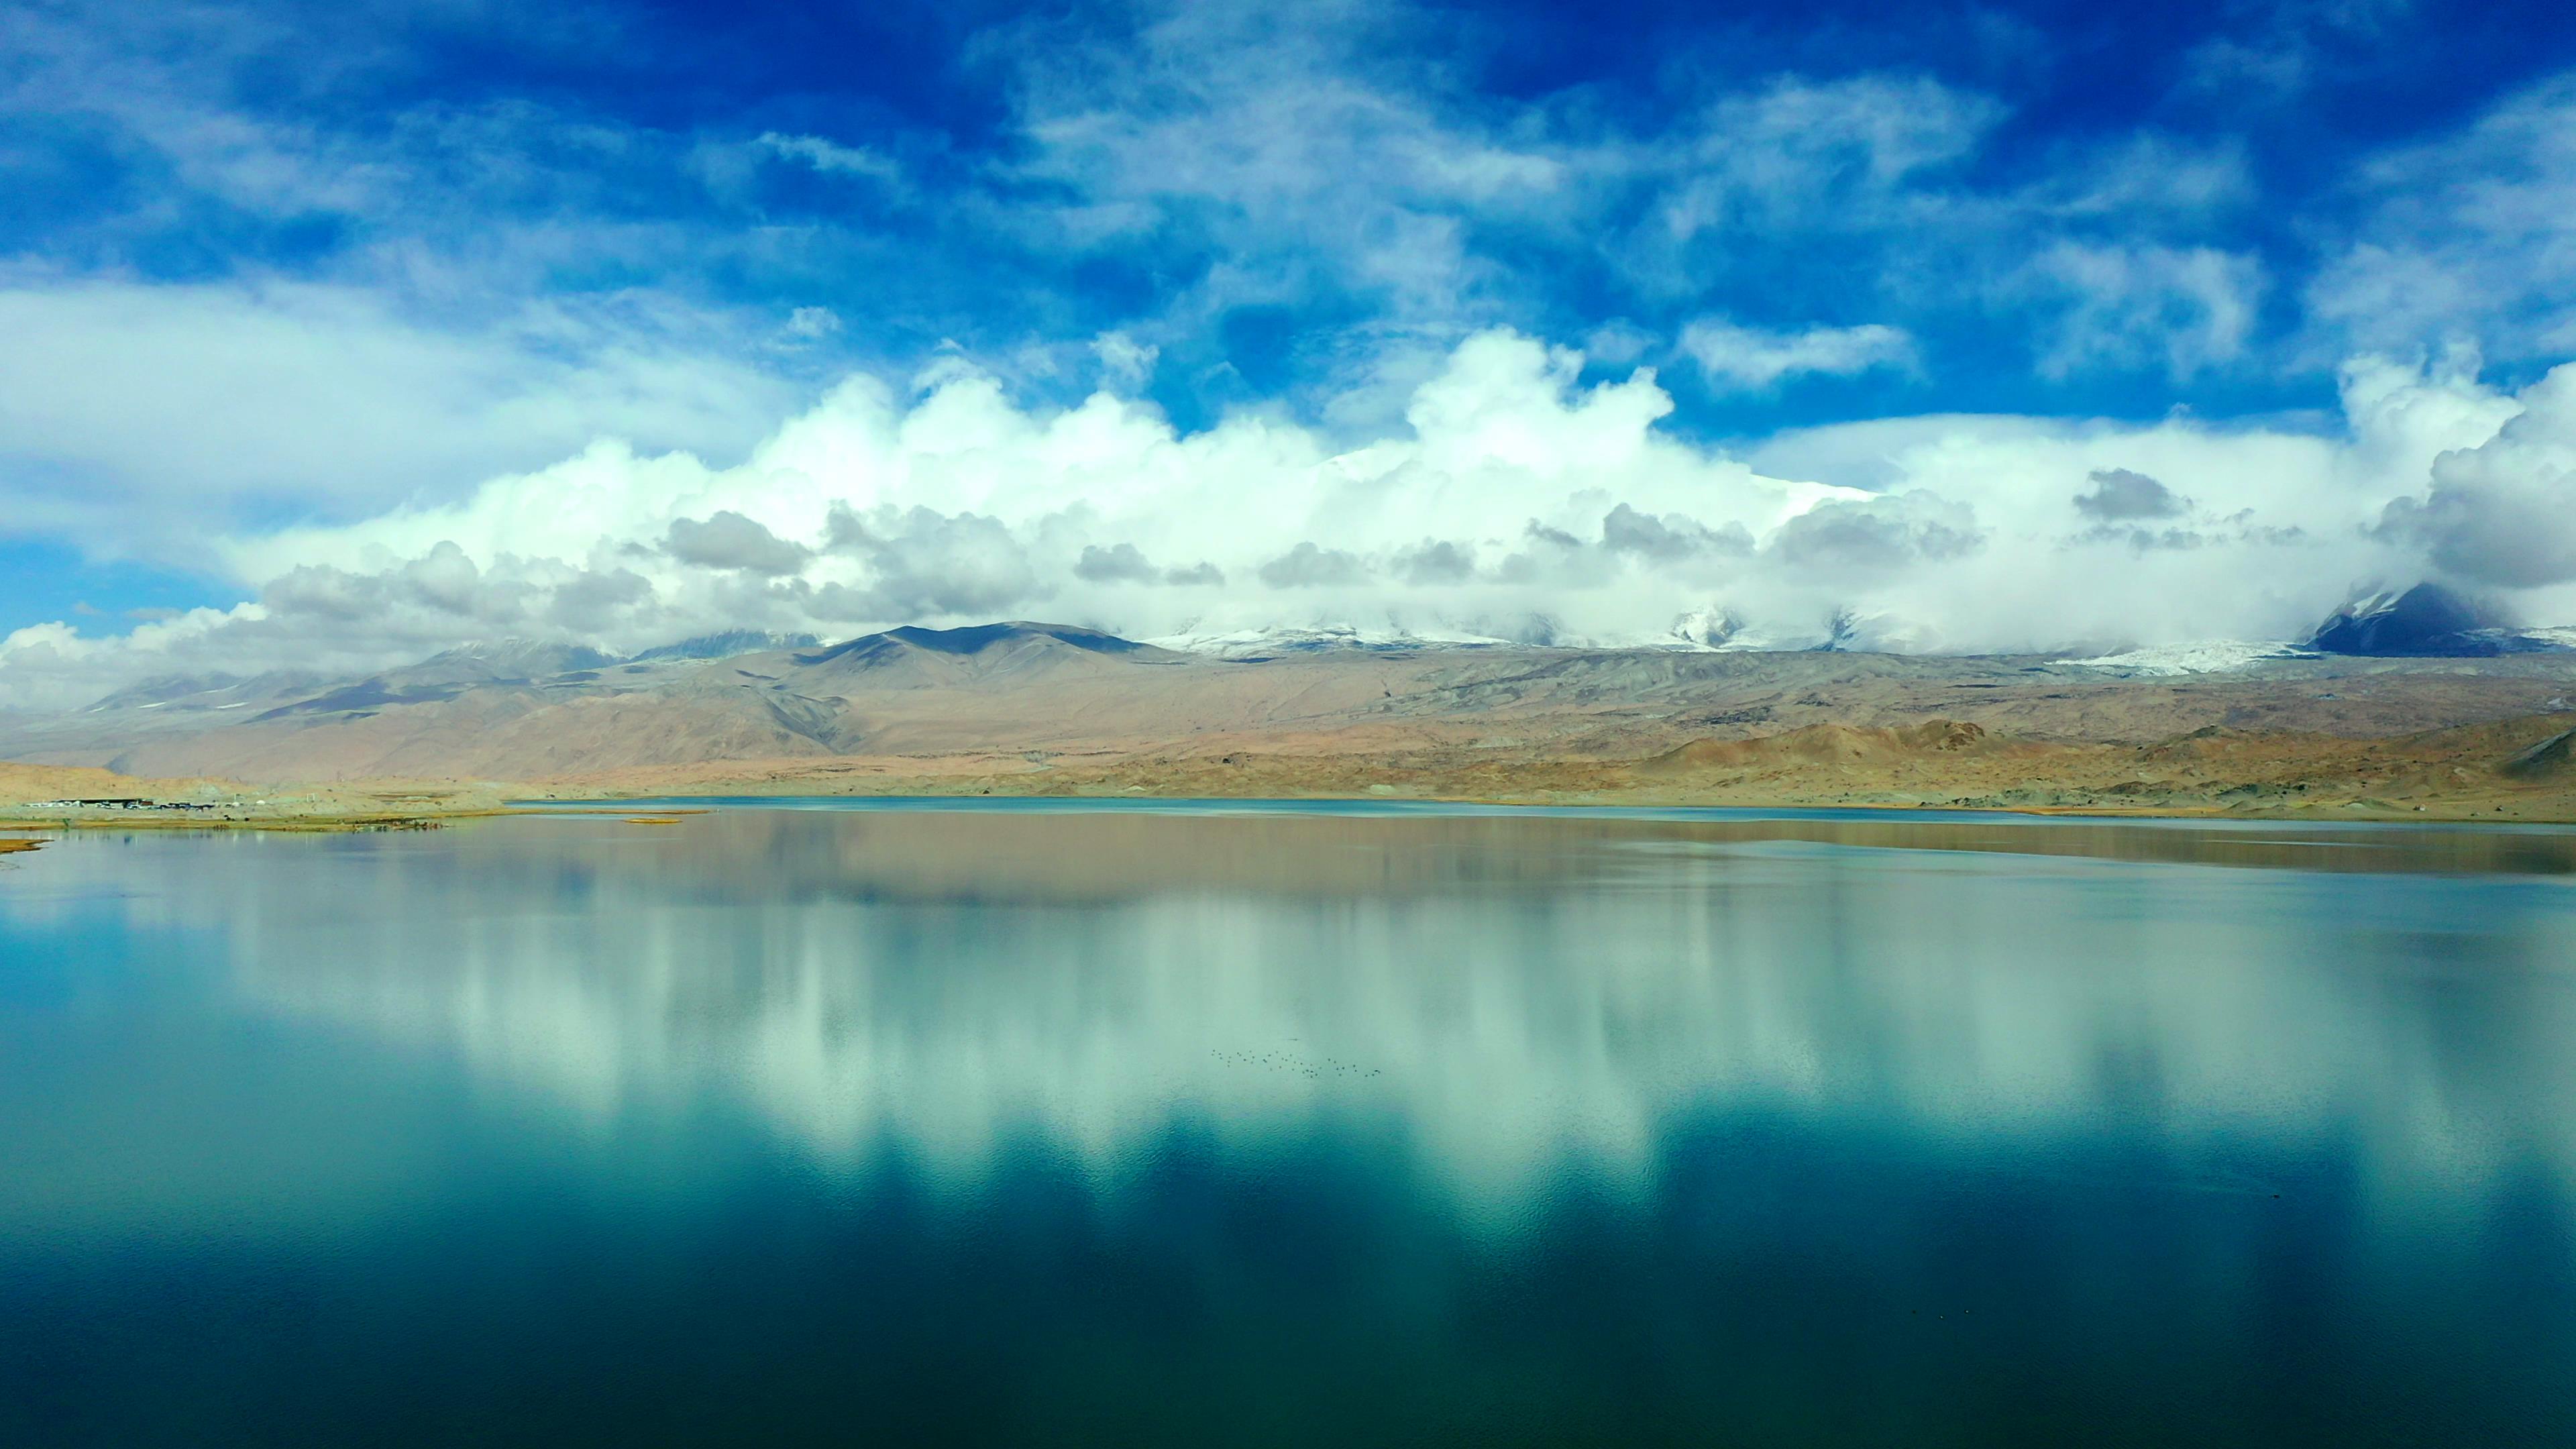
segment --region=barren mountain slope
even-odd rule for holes
[[[1894,729],[1817,726],[1752,739],[1700,740],[1645,758],[1583,758],[1543,749],[1465,745],[1367,730],[1330,736],[1241,737],[1225,752],[1144,749],[1064,755],[979,752],[729,762],[578,774],[544,783],[540,793],[562,798],[704,795],[856,794],[1143,795],[1186,798],[1392,797],[1567,804],[1768,806],[1787,805],[1890,805],[2165,813],[2576,820],[2576,774],[2518,772],[2511,763],[2566,735],[2571,717],[2561,712],[2389,739],[2213,728],[2150,744],[2074,742],[1997,735],[1965,722],[1933,719]]]
[[[356,681],[166,682],[67,716],[0,727],[0,756],[164,776],[220,775],[266,782],[378,778],[561,780],[752,778],[851,787],[900,778],[1116,789],[1319,792],[1379,786],[1504,794],[1532,791],[1896,793],[1946,799],[2005,794],[2058,775],[2069,790],[2159,792],[2180,800],[2289,777],[2296,758],[2388,773],[2398,737],[2561,712],[2576,693],[2576,652],[2469,659],[2281,659],[2231,673],[2146,677],[2041,659],[1493,647],[1323,650],[1232,660],[1173,652],[1063,625],[1007,624],[957,630],[895,630],[834,646],[614,662],[524,645],[460,651]],[[2504,756],[2462,739],[2431,748],[2486,787]],[[2553,779],[2544,750],[2515,781],[2536,786]],[[2517,724],[2516,751],[2555,732]]]

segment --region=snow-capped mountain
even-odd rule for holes
[[[2574,631],[2554,629],[2531,631],[2517,628],[2492,607],[2433,583],[2422,583],[2401,592],[2380,591],[2349,602],[2326,619],[2311,636],[2305,646],[2320,653],[2367,657],[2484,657],[2568,648],[2562,636]]]
[[[2303,641],[2205,640],[2142,647],[2098,656],[2062,659],[2056,663],[2140,677],[2231,672],[2270,661],[2340,657],[2393,658],[2478,658],[2576,649],[2576,628],[2517,628],[2492,609],[2434,583],[2423,583],[2404,590],[2380,590],[2359,597],[2337,609]]]

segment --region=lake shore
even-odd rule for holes
[[[15,834],[93,829],[170,830],[372,831],[430,828],[450,820],[505,813],[514,788],[492,783],[423,782],[400,780],[345,781],[306,785],[254,785],[222,780],[137,778],[95,768],[0,763],[0,831]]]
[[[820,798],[1096,800],[1262,800],[1554,808],[1882,810],[1970,811],[2025,816],[2152,820],[2241,820],[2576,824],[2576,802],[2565,798],[2472,797],[2405,802],[2323,794],[2222,805],[2199,800],[2083,799],[2055,789],[2044,803],[1867,789],[1746,791],[1528,789],[1467,792],[1424,782],[1353,788],[1213,788],[1214,781],[1161,790],[1107,782],[1021,777],[887,774],[864,780],[811,781],[715,776],[650,787],[579,782],[536,782],[499,792],[510,797],[465,803],[428,802],[398,810],[348,807],[337,801],[272,801],[242,808],[76,808],[0,806],[0,853],[33,850],[31,835],[98,830],[348,833],[436,829],[453,823],[517,815],[566,813],[569,806],[583,813],[668,823],[689,812],[645,809],[642,802],[715,798],[794,801]]]

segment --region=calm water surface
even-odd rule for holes
[[[1459,812],[728,808],[665,825],[580,815],[378,836],[85,834],[0,865],[0,1444],[668,1444],[724,1441],[1043,1444],[2564,1445],[2576,1438],[2576,834],[2555,831],[2172,826],[1868,816],[1635,818]]]

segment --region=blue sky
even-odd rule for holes
[[[1419,390],[1497,328],[1584,356],[1576,389],[1652,373],[1669,406],[1654,428],[1719,456],[1800,457],[1806,481],[1885,488],[1884,461],[1793,443],[1831,427],[1950,415],[2152,426],[2169,418],[2349,439],[2348,369],[2365,356],[2463,373],[2510,397],[2576,351],[2576,7],[2380,1],[2109,6],[1195,4],[1033,8],[968,4],[12,3],[0,22],[0,321],[17,339],[0,363],[0,633],[53,620],[93,637],[135,612],[260,598],[232,543],[462,503],[489,480],[553,466],[606,438],[728,466],[855,373],[903,390],[969,368],[1033,418],[1110,389],[1187,437],[1248,416],[1306,429],[1327,450],[1409,437]]]

